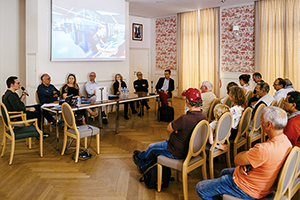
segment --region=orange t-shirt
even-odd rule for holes
[[[245,174],[240,171],[240,165],[236,168],[233,175],[233,179],[237,186],[241,189],[246,193],[252,197],[258,199],[262,198],[272,192],[275,188],[276,180],[279,172],[287,156],[291,150],[292,146],[286,135],[282,134],[262,143],[257,144],[247,152],[246,155],[250,163],[251,163],[252,169]]]

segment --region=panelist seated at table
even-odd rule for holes
[[[20,98],[16,92],[16,91],[20,89],[21,84],[17,77],[15,76],[11,76],[6,80],[7,88],[8,88],[3,97],[2,100],[8,111],[12,112],[13,111],[22,111],[26,113],[26,118],[29,119],[33,119],[37,118],[38,120],[38,125],[40,128],[41,122],[41,120],[40,105],[25,106],[24,101],[26,97],[28,94],[27,90],[24,89]],[[49,137],[49,134],[43,133],[43,138]]]
[[[95,79],[96,78],[96,74],[95,72],[91,72],[89,75],[89,79],[90,79],[85,85],[85,89],[87,93],[89,98],[96,95],[96,88],[101,86],[100,85]],[[102,113],[103,124],[108,124],[107,117],[106,119],[106,114],[103,110]],[[105,106],[103,106],[103,109],[105,109]]]
[[[127,88],[127,86],[125,82],[124,83],[123,78],[121,74],[116,74],[115,77],[115,81],[113,85],[114,95],[120,95],[121,93],[121,88]],[[128,114],[128,104],[126,101],[124,104],[124,117],[127,121],[129,119]],[[134,106],[133,102],[130,102],[130,106],[132,110],[132,114],[136,114],[137,112],[134,107]]]
[[[168,103],[167,98],[171,98],[172,96],[172,92],[174,89],[174,81],[171,77],[170,79],[171,71],[167,69],[164,73],[165,77],[161,77],[157,83],[156,86],[157,93],[160,94],[161,102],[162,102],[162,106],[168,105]]]
[[[137,72],[137,75],[138,79],[134,81],[133,86],[134,84],[134,88],[136,92],[147,92],[148,94],[148,81],[145,79],[143,79],[143,75],[141,71]],[[146,106],[147,110],[151,109],[150,108],[148,104],[146,99],[142,99],[144,100],[141,100],[142,106]],[[139,115],[143,115],[145,113],[139,113]]]
[[[73,98],[76,98],[81,97],[79,98],[85,97],[81,95],[78,84],[77,83],[75,74],[69,74],[67,78],[67,82],[63,85],[61,92],[61,97],[62,99],[66,99],[67,96],[73,95]],[[91,116],[98,116],[98,113],[94,112],[89,108],[85,109],[90,113]],[[84,116],[86,111],[82,110],[77,111],[82,115]]]
[[[38,86],[37,91],[39,101],[41,105],[45,104],[46,103],[51,103],[57,101],[59,96],[60,96],[60,92],[55,86],[51,84],[51,77],[47,74],[43,74],[41,77],[41,79],[42,83]],[[56,125],[56,121],[53,117],[48,111],[44,110],[43,109],[43,114],[44,116],[51,125],[52,126],[54,127]]]

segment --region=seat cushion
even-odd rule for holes
[[[80,138],[82,138],[90,136],[96,135],[100,133],[100,129],[96,127],[89,125],[80,125],[82,126],[77,126],[77,129],[80,134]],[[68,129],[67,131],[75,135],[75,133],[74,129]]]
[[[162,165],[165,166],[181,171],[182,171],[182,167],[185,160],[186,159],[175,159],[160,155],[160,156],[157,157],[157,163]],[[201,161],[199,160],[203,159],[202,157],[198,155],[199,156],[194,157],[190,160],[189,165],[191,165],[195,163],[196,162]]]
[[[39,132],[36,130],[35,126],[24,126],[26,127],[21,127],[15,128],[13,129],[15,136],[15,140],[27,138],[31,137],[35,137],[39,136]],[[7,131],[8,134],[11,135],[10,131]]]

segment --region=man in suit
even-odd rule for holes
[[[161,102],[162,102],[162,106],[168,105],[168,103],[167,98],[171,98],[172,96],[172,92],[174,89],[174,81],[171,77],[170,79],[171,71],[166,69],[164,73],[165,77],[161,77],[156,85],[156,89],[158,94],[160,94]]]
[[[137,74],[138,79],[134,81],[133,86],[134,84],[134,88],[136,92],[147,92],[148,94],[148,81],[145,79],[143,79],[143,75],[142,72],[138,71]],[[144,100],[141,100],[142,106],[146,106],[147,110],[151,109],[150,108],[148,104],[146,99],[142,99]],[[144,115],[143,111],[142,113],[139,113],[139,116]]]

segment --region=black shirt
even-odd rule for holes
[[[19,96],[14,92],[10,91],[12,90],[7,90],[4,95],[2,100],[8,111],[26,111],[26,107],[24,103],[20,100]]]
[[[137,79],[136,81],[135,79],[133,86],[134,84],[134,88],[136,91],[137,92],[143,91],[144,92],[148,92],[148,81],[145,79],[140,79],[142,80]]]

